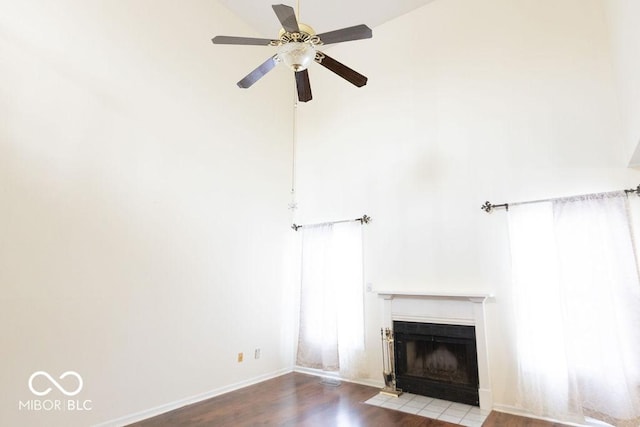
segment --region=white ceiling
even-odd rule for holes
[[[433,1],[433,0],[304,0],[283,1],[246,0],[219,0],[219,2],[235,13],[257,32],[261,37],[270,38],[277,38],[278,32],[281,26],[271,7],[272,4],[286,4],[297,9],[299,4],[299,21],[311,26],[317,33],[321,33],[360,24],[365,24],[371,28],[402,15]],[[234,36],[251,36],[246,34],[224,34]]]

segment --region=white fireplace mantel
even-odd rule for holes
[[[421,292],[399,291],[379,291],[377,294],[385,299],[392,299],[396,297],[403,298],[413,298],[458,299],[467,299],[472,302],[483,302],[488,298],[494,297],[493,295],[488,293],[471,293],[465,292],[461,293],[447,292]]]
[[[485,312],[485,301],[494,296],[489,293],[449,292],[421,292],[399,291],[378,291],[378,295],[383,299],[383,317],[384,327],[393,328],[393,320],[402,321],[462,325],[470,325],[475,326],[478,363],[480,408],[491,410],[493,405],[492,393],[489,370]]]

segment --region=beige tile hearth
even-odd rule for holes
[[[404,412],[439,420],[445,421],[469,427],[480,427],[491,411],[480,409],[479,407],[408,393],[403,393],[400,397],[396,397],[383,394],[378,394],[367,400],[365,403],[372,405]]]

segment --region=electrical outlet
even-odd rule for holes
[[[239,354],[238,352],[237,361],[239,362],[243,362],[243,354],[241,351]]]
[[[255,359],[259,359],[261,355],[261,351],[260,348],[256,348],[254,353],[254,357]]]

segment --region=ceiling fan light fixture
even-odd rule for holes
[[[213,44],[267,46],[277,48],[277,52],[236,83],[238,87],[246,89],[251,86],[282,62],[294,71],[298,101],[307,102],[312,99],[308,69],[312,60],[357,87],[363,87],[367,82],[367,77],[339,62],[317,49],[324,45],[371,38],[373,33],[370,28],[363,24],[343,28],[318,34],[308,25],[299,23],[294,8],[283,4],[277,4],[271,6],[282,26],[276,39],[228,36],[217,36],[212,39]]]
[[[312,44],[304,42],[291,42],[280,45],[278,49],[278,58],[294,71],[297,72],[305,70],[310,64],[314,60],[316,52],[314,47]]]

